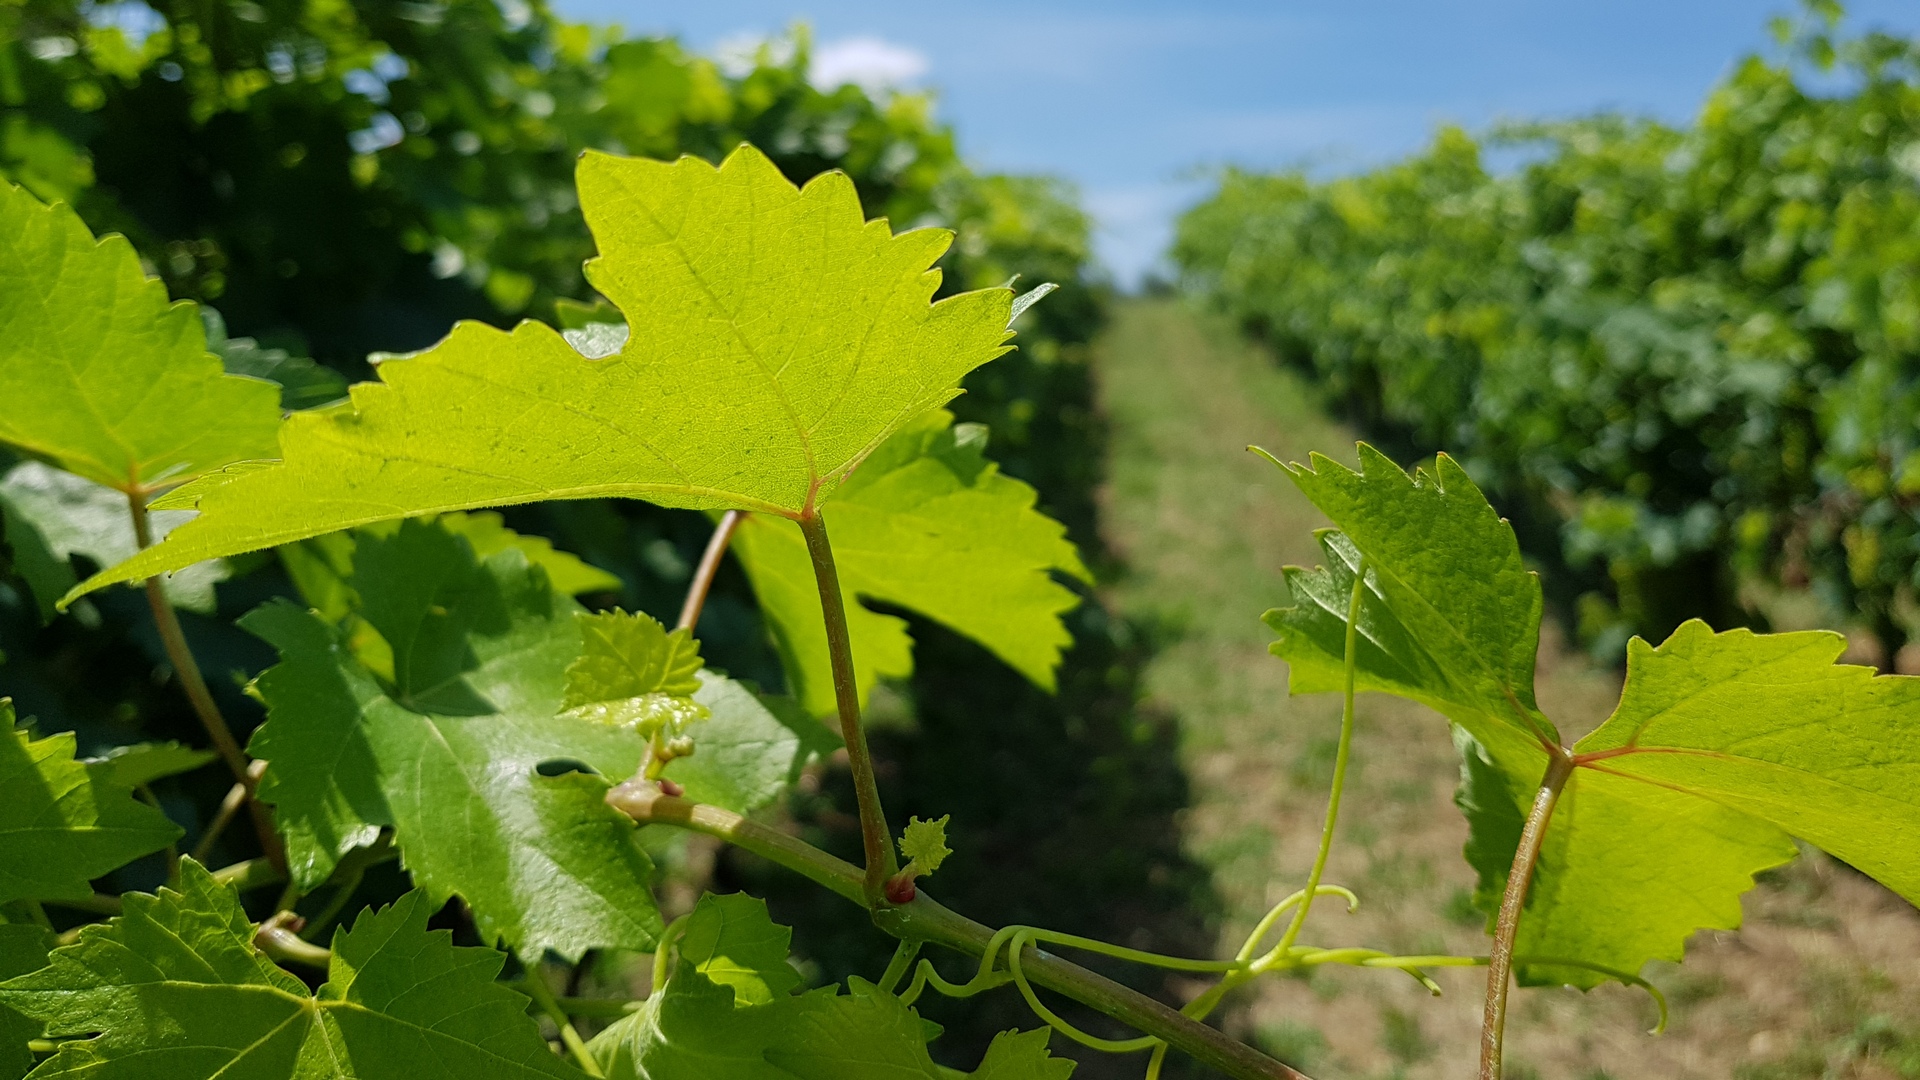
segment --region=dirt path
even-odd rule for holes
[[[1191,854],[1211,866],[1229,911],[1223,950],[1230,953],[1267,904],[1300,886],[1315,848],[1338,722],[1336,699],[1286,697],[1286,665],[1267,654],[1261,611],[1287,602],[1281,566],[1316,561],[1312,530],[1326,524],[1279,471],[1243,449],[1254,442],[1291,461],[1317,450],[1351,464],[1355,436],[1317,411],[1299,380],[1216,324],[1170,301],[1145,301],[1122,307],[1099,357],[1103,405],[1114,427],[1104,527],[1133,573],[1113,590],[1117,607],[1164,637],[1147,682],[1155,704],[1179,717],[1195,802],[1184,825]],[[1645,1036],[1654,1013],[1643,994],[1612,985],[1583,996],[1567,989],[1521,992],[1510,1030],[1510,1079],[1920,1077],[1920,915],[1870,882],[1818,856],[1772,877],[1747,899],[1747,931],[1696,938],[1687,966],[1658,965],[1648,974],[1670,994],[1676,1015],[1669,1035]],[[1354,770],[1328,879],[1356,889],[1364,903],[1357,915],[1316,908],[1308,940],[1424,952],[1483,953],[1487,942],[1466,898],[1473,879],[1460,853],[1467,829],[1451,803],[1457,768],[1443,721],[1429,711],[1372,695],[1361,700]],[[1435,1001],[1410,980],[1343,968],[1267,983],[1234,1022],[1271,1051],[1325,1077],[1461,1078],[1471,1075],[1484,977],[1477,969],[1438,974],[1447,996]],[[1546,641],[1537,696],[1563,729],[1577,734],[1599,722],[1617,694],[1617,679]]]

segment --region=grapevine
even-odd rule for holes
[[[904,607],[966,635],[1040,687],[1051,688],[1087,566],[1028,486],[997,471],[978,431],[947,412],[963,377],[1006,353],[1020,314],[1047,292],[991,288],[934,299],[949,233],[866,220],[849,178],[829,172],[797,187],[749,144],[717,164],[588,154],[579,165],[580,204],[600,246],[585,275],[612,307],[579,327],[458,325],[431,349],[385,360],[342,404],[282,414],[276,387],[220,368],[191,305],[172,305],[121,238],[95,239],[71,210],[9,187],[0,202],[0,388],[28,406],[0,418],[0,438],[44,464],[120,494],[138,543],[59,600],[69,610],[123,585],[143,588],[170,651],[180,639],[170,591],[194,565],[275,553],[299,595],[266,601],[239,622],[279,654],[249,685],[268,716],[243,749],[211,712],[206,734],[235,776],[233,801],[263,829],[260,857],[217,869],[173,848],[183,831],[135,794],[161,771],[206,763],[178,746],[147,764],[79,761],[72,734],[0,740],[1,940],[0,1037],[33,1076],[400,1076],[429,1060],[474,1076],[706,1077],[948,1076],[916,1008],[927,996],[1017,995],[1035,1026],[999,1036],[968,1076],[1062,1079],[1073,1064],[1048,1053],[1051,1036],[1137,1061],[1151,1080],[1175,1051],[1238,1080],[1302,1076],[1204,1021],[1261,977],[1343,964],[1437,989],[1429,968],[1488,968],[1481,1080],[1500,1077],[1508,985],[1628,983],[1665,1002],[1639,972],[1702,927],[1731,928],[1754,875],[1816,844],[1910,899],[1919,896],[1920,681],[1838,664],[1838,634],[1719,632],[1689,621],[1658,646],[1634,639],[1619,709],[1571,746],[1533,696],[1543,598],[1509,525],[1449,456],[1411,473],[1363,443],[1357,472],[1324,457],[1273,465],[1334,523],[1319,536],[1325,565],[1288,571],[1292,603],[1264,614],[1295,693],[1339,693],[1342,727],[1312,868],[1227,958],[1170,956],[1032,925],[984,926],[936,900],[950,817],[893,825],[882,808],[865,715],[880,676],[900,671],[903,629],[863,599]],[[1360,944],[1319,943],[1321,900],[1361,901],[1328,875],[1363,692],[1391,693],[1431,707],[1461,750],[1482,890],[1501,897],[1487,955],[1401,954]],[[897,947],[876,978],[802,990],[784,929],[749,895],[702,896],[690,911],[664,913],[653,885],[666,837],[696,832],[755,854],[856,905]],[[714,532],[670,628],[644,613],[588,609],[595,568],[491,516],[499,506],[617,497],[710,514]],[[721,564],[739,561],[778,644],[791,694],[771,695],[708,665],[695,634]],[[779,828],[767,814],[802,769],[840,751],[852,775],[863,854],[855,866]],[[632,1000],[581,998],[548,981],[595,949],[652,954],[650,992]],[[1061,956],[1078,953],[1209,980],[1178,1010]],[[95,878],[164,851],[168,883],[152,893],[94,894]],[[413,888],[386,907],[353,908],[362,878],[396,858]],[[1087,1006],[1133,1032],[1110,1038],[1065,1018],[1041,990]],[[427,920],[454,902],[483,945],[459,946]],[[102,916],[55,935],[47,904]],[[197,709],[205,691],[183,646],[175,665]],[[147,533],[154,512],[192,511],[161,538]]]

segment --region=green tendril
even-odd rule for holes
[[[1149,1050],[1161,1044],[1161,1040],[1153,1036],[1141,1036],[1128,1040],[1110,1040],[1087,1034],[1057,1015],[1040,1001],[1022,971],[1020,954],[1031,941],[1029,933],[1023,929],[1014,935],[1008,955],[1009,970],[1016,986],[1032,1011],[1056,1031],[1089,1048],[1105,1052],[1120,1054]]]

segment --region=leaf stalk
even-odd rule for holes
[[[266,807],[255,799],[256,781],[248,760],[215,702],[186,641],[183,628],[163,588],[160,576],[146,578],[143,586],[163,647],[188,699],[219,754],[247,793],[247,805],[264,854],[279,867],[285,867],[285,853]],[[130,491],[127,496],[138,549],[144,550],[152,545],[152,531],[143,495]]]
[[[1576,766],[1572,756],[1562,748],[1556,747],[1530,810],[1509,873],[1498,914],[1493,945],[1488,962],[1488,981],[1482,1031],[1479,1080],[1501,1080],[1503,1041],[1514,950],[1521,914],[1551,816]]]
[[[744,515],[744,511],[728,510],[720,518],[710,538],[690,583],[675,627],[692,632],[697,626],[701,612],[732,536]]]
[[[876,913],[889,905],[885,885],[899,870],[890,839],[891,833],[882,810],[875,774],[862,722],[848,625],[837,570],[823,517],[816,508],[798,519],[809,552],[822,605],[838,711],[857,798],[865,862],[863,881],[864,904]]]

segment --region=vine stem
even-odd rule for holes
[[[1021,954],[1023,977],[1162,1040],[1208,1066],[1238,1080],[1309,1080],[1305,1075],[1161,1003],[1028,943]],[[859,869],[796,838],[723,809],[662,794],[656,784],[636,778],[611,789],[606,802],[641,824],[667,824],[711,835],[793,870],[856,904],[867,905],[866,877]],[[873,910],[875,925],[896,938],[936,944],[979,958],[994,942],[996,932],[937,903],[922,888],[911,902]]]
[[[889,905],[884,884],[899,871],[882,806],[861,717],[849,630],[835,562],[822,515],[815,508],[798,520],[808,548],[822,605],[837,705],[857,798],[865,862],[863,881],[864,903],[876,912]]]
[[[720,518],[711,536],[691,581],[675,628],[691,631],[696,628],[703,607],[731,538],[744,515],[742,511],[728,510]]]
[[[1488,982],[1482,1032],[1479,1080],[1500,1080],[1502,1073],[1503,1038],[1515,942],[1524,903],[1551,816],[1574,770],[1576,762],[1564,749],[1556,747],[1525,823],[1507,881],[1497,919],[1495,936],[1488,963]]]
[[[247,805],[265,855],[278,866],[285,867],[285,853],[265,807],[254,798],[256,787],[250,764],[214,700],[187,643],[180,622],[162,586],[162,579],[156,575],[145,580],[144,589],[162,644],[186,695],[217,751],[247,793]],[[145,549],[153,544],[149,516],[143,496],[136,490],[126,493],[138,549]]]
[[[571,1018],[552,992],[538,968],[530,968],[520,987],[542,1010],[556,1026],[561,1040],[581,1070],[591,1078],[603,1078],[605,1074],[589,1051],[583,1038],[574,1026]]]

